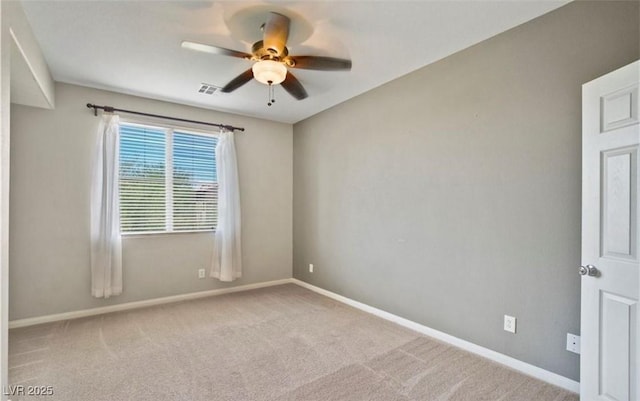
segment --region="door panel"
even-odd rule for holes
[[[601,97],[601,132],[605,132],[638,123],[638,84],[622,89]]]
[[[634,259],[636,255],[633,234],[636,230],[636,218],[633,206],[636,202],[635,196],[637,191],[634,172],[637,168],[637,147],[607,152],[603,152],[602,171],[603,182],[602,199],[602,224],[601,237],[602,248],[601,256],[606,257],[620,257]]]
[[[633,341],[637,336],[633,318],[636,314],[637,301],[605,292],[601,292],[602,329],[601,336],[602,342],[601,365],[600,369],[601,375],[600,393],[612,400],[630,400],[631,390],[632,365],[630,356],[633,352],[635,345]]]

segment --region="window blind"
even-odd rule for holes
[[[120,198],[121,232],[126,233],[165,232],[208,230],[215,229],[217,222],[218,191],[215,158],[215,148],[217,144],[217,137],[210,135],[194,133],[162,127],[152,127],[123,123],[120,127]]]
[[[121,124],[120,129],[120,215],[122,232],[137,232],[164,231],[166,227],[166,133],[164,129]]]
[[[181,132],[175,131],[173,135],[173,225],[174,231],[193,230],[210,230],[215,228],[217,220],[218,191],[215,158],[216,137]]]

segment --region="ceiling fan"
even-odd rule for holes
[[[263,38],[253,44],[251,54],[211,45],[187,41],[182,41],[182,47],[193,50],[245,59],[253,61],[253,66],[239,75],[224,86],[220,91],[228,93],[239,88],[254,78],[258,81],[269,86],[271,91],[272,85],[281,84],[284,89],[295,98],[299,100],[305,99],[308,95],[305,89],[296,77],[290,72],[288,68],[328,71],[347,71],[351,69],[351,60],[330,57],[310,56],[290,56],[286,46],[289,35],[290,19],[284,15],[274,12],[269,12],[268,19],[261,27],[263,34]],[[271,105],[271,101],[267,104]]]

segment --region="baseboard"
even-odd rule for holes
[[[315,292],[374,315],[426,335],[437,339],[486,358],[543,381],[555,385],[564,389],[575,393],[579,393],[579,382],[573,380],[530,364],[489,349],[442,332],[412,321],[343,296],[321,288],[297,279],[291,279],[291,282]]]
[[[9,329],[24,327],[45,323],[91,316],[114,312],[134,309],[157,305],[189,300],[255,289],[290,283],[293,279],[288,278],[278,280],[238,286],[190,293],[139,301],[130,302],[102,307],[81,310],[16,320],[9,322]]]

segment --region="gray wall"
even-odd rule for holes
[[[63,84],[56,85],[56,110],[48,110],[12,105],[11,114],[10,259],[10,316],[11,320],[212,289],[292,277],[292,126],[185,106]],[[243,217],[243,278],[230,284],[222,283],[211,278],[197,279],[197,269],[209,267],[213,234],[175,234],[126,237],[123,242],[124,291],[122,295],[105,300],[90,297],[89,210],[90,170],[94,136],[99,120],[84,106],[88,102],[246,127],[246,132],[236,135]]]
[[[639,58],[639,2],[576,2],[566,6],[346,102],[294,126],[294,277],[571,378],[579,380],[579,357],[565,350],[566,332],[579,333],[580,281],[576,271],[580,261],[581,165],[581,84]],[[512,335],[501,328],[504,313],[518,317],[518,334]],[[315,263],[315,273],[308,273],[308,263]]]

